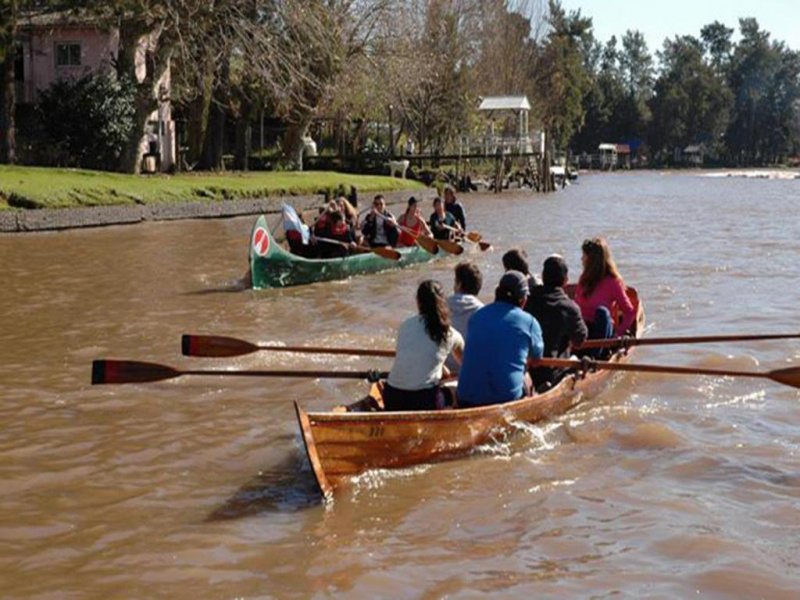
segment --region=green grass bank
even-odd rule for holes
[[[419,189],[424,189],[423,185],[415,181],[379,176],[371,176],[332,172],[263,172],[233,173],[197,173],[138,176],[97,171],[13,166],[0,165],[0,210],[132,205],[243,199],[276,196],[317,194],[341,186],[355,186],[359,193]]]

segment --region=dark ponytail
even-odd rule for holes
[[[425,322],[425,329],[429,337],[439,346],[449,338],[450,328],[450,316],[443,290],[440,284],[433,280],[426,280],[419,285],[417,292],[417,301],[419,312]]]

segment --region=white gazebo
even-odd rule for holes
[[[520,153],[531,152],[532,146],[529,134],[529,114],[531,107],[530,103],[525,95],[519,96],[493,96],[482,98],[478,110],[486,113],[490,121],[490,129],[489,136],[494,150],[498,146],[502,146],[504,150],[510,146],[515,147]],[[496,112],[513,112],[517,117],[517,137],[510,140],[495,137],[494,116]],[[486,150],[489,154],[488,142]]]

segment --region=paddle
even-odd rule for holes
[[[392,350],[376,350],[356,348],[340,348],[297,346],[284,346],[264,344],[256,344],[240,339],[223,336],[184,334],[181,339],[182,354],[186,356],[205,357],[229,357],[245,355],[258,351],[269,351],[303,353],[365,356],[392,357],[396,353]]]
[[[746,335],[719,335],[684,337],[640,338],[620,337],[585,341],[579,349],[587,349],[605,347],[624,347],[652,345],[685,344],[767,340],[800,338],[800,334],[748,334]]]
[[[434,253],[440,248],[451,254],[460,255],[464,250],[463,246],[453,241],[436,239],[421,233],[416,233],[412,230],[398,224],[396,225],[400,230],[404,231],[410,235],[415,236],[417,243],[429,252]],[[437,249],[433,251],[433,247]]]
[[[115,384],[153,382],[171,379],[187,375],[206,376],[265,377],[355,379],[365,379],[373,381],[389,376],[387,372],[365,371],[324,371],[272,370],[229,371],[217,370],[179,370],[169,366],[154,363],[122,360],[108,360],[103,359],[92,361],[92,384]]]
[[[477,244],[481,251],[485,251],[491,248],[492,244],[488,242],[482,241],[482,236],[480,233],[473,231],[464,234],[466,239],[473,243]],[[445,224],[441,224],[441,226],[447,229],[457,233],[464,233],[462,230]]]
[[[387,259],[396,261],[401,259],[401,253],[389,247],[369,247],[356,245],[355,249],[368,254],[370,252]],[[314,238],[319,242],[334,244],[350,248],[350,245],[344,242],[327,238],[319,237]]]
[[[395,222],[396,227],[400,230],[405,232],[414,237],[415,240],[418,245],[431,254],[437,254],[439,250],[439,247],[436,240],[422,233],[417,233],[410,229]]]
[[[564,359],[538,359],[529,362],[530,366],[535,367],[568,368],[585,368],[589,370],[599,369],[623,371],[695,375],[703,375],[759,378],[768,379],[789,386],[800,388],[800,367],[793,367],[765,372],[735,371],[716,369],[639,364],[609,362],[589,360],[585,361]]]

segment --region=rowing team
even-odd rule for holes
[[[366,244],[370,247],[410,247],[416,245],[418,236],[424,235],[441,240],[461,239],[466,228],[466,213],[462,204],[458,201],[452,188],[448,186],[444,192],[444,201],[437,196],[433,202],[433,212],[427,222],[422,218],[418,200],[413,196],[409,199],[406,211],[397,219],[386,207],[384,195],[376,195],[372,205],[361,224],[356,208],[343,196],[330,202],[314,223],[308,244],[300,230],[287,228],[286,235],[291,252],[306,258],[337,258],[345,256],[358,247]]]
[[[565,358],[580,353],[580,346],[585,340],[623,335],[635,320],[636,310],[625,292],[625,287],[605,239],[593,238],[582,244],[582,273],[577,284],[574,301],[567,296],[568,267],[564,259],[559,255],[548,256],[543,265],[541,285],[528,273],[524,253],[512,251],[503,256],[506,270],[495,290],[495,301],[484,306],[477,296],[482,286],[482,275],[475,263],[463,262],[456,265],[454,294],[446,298],[440,283],[430,280],[420,283],[416,296],[418,313],[402,323],[397,334],[396,356],[383,393],[385,410],[432,410],[452,406],[453,402],[441,382],[447,371],[458,375],[458,407],[480,406],[511,401],[551,388],[566,373],[544,368],[528,369],[528,360],[540,358]],[[619,313],[619,318],[612,318],[612,310]],[[598,351],[586,350],[584,356]]]

